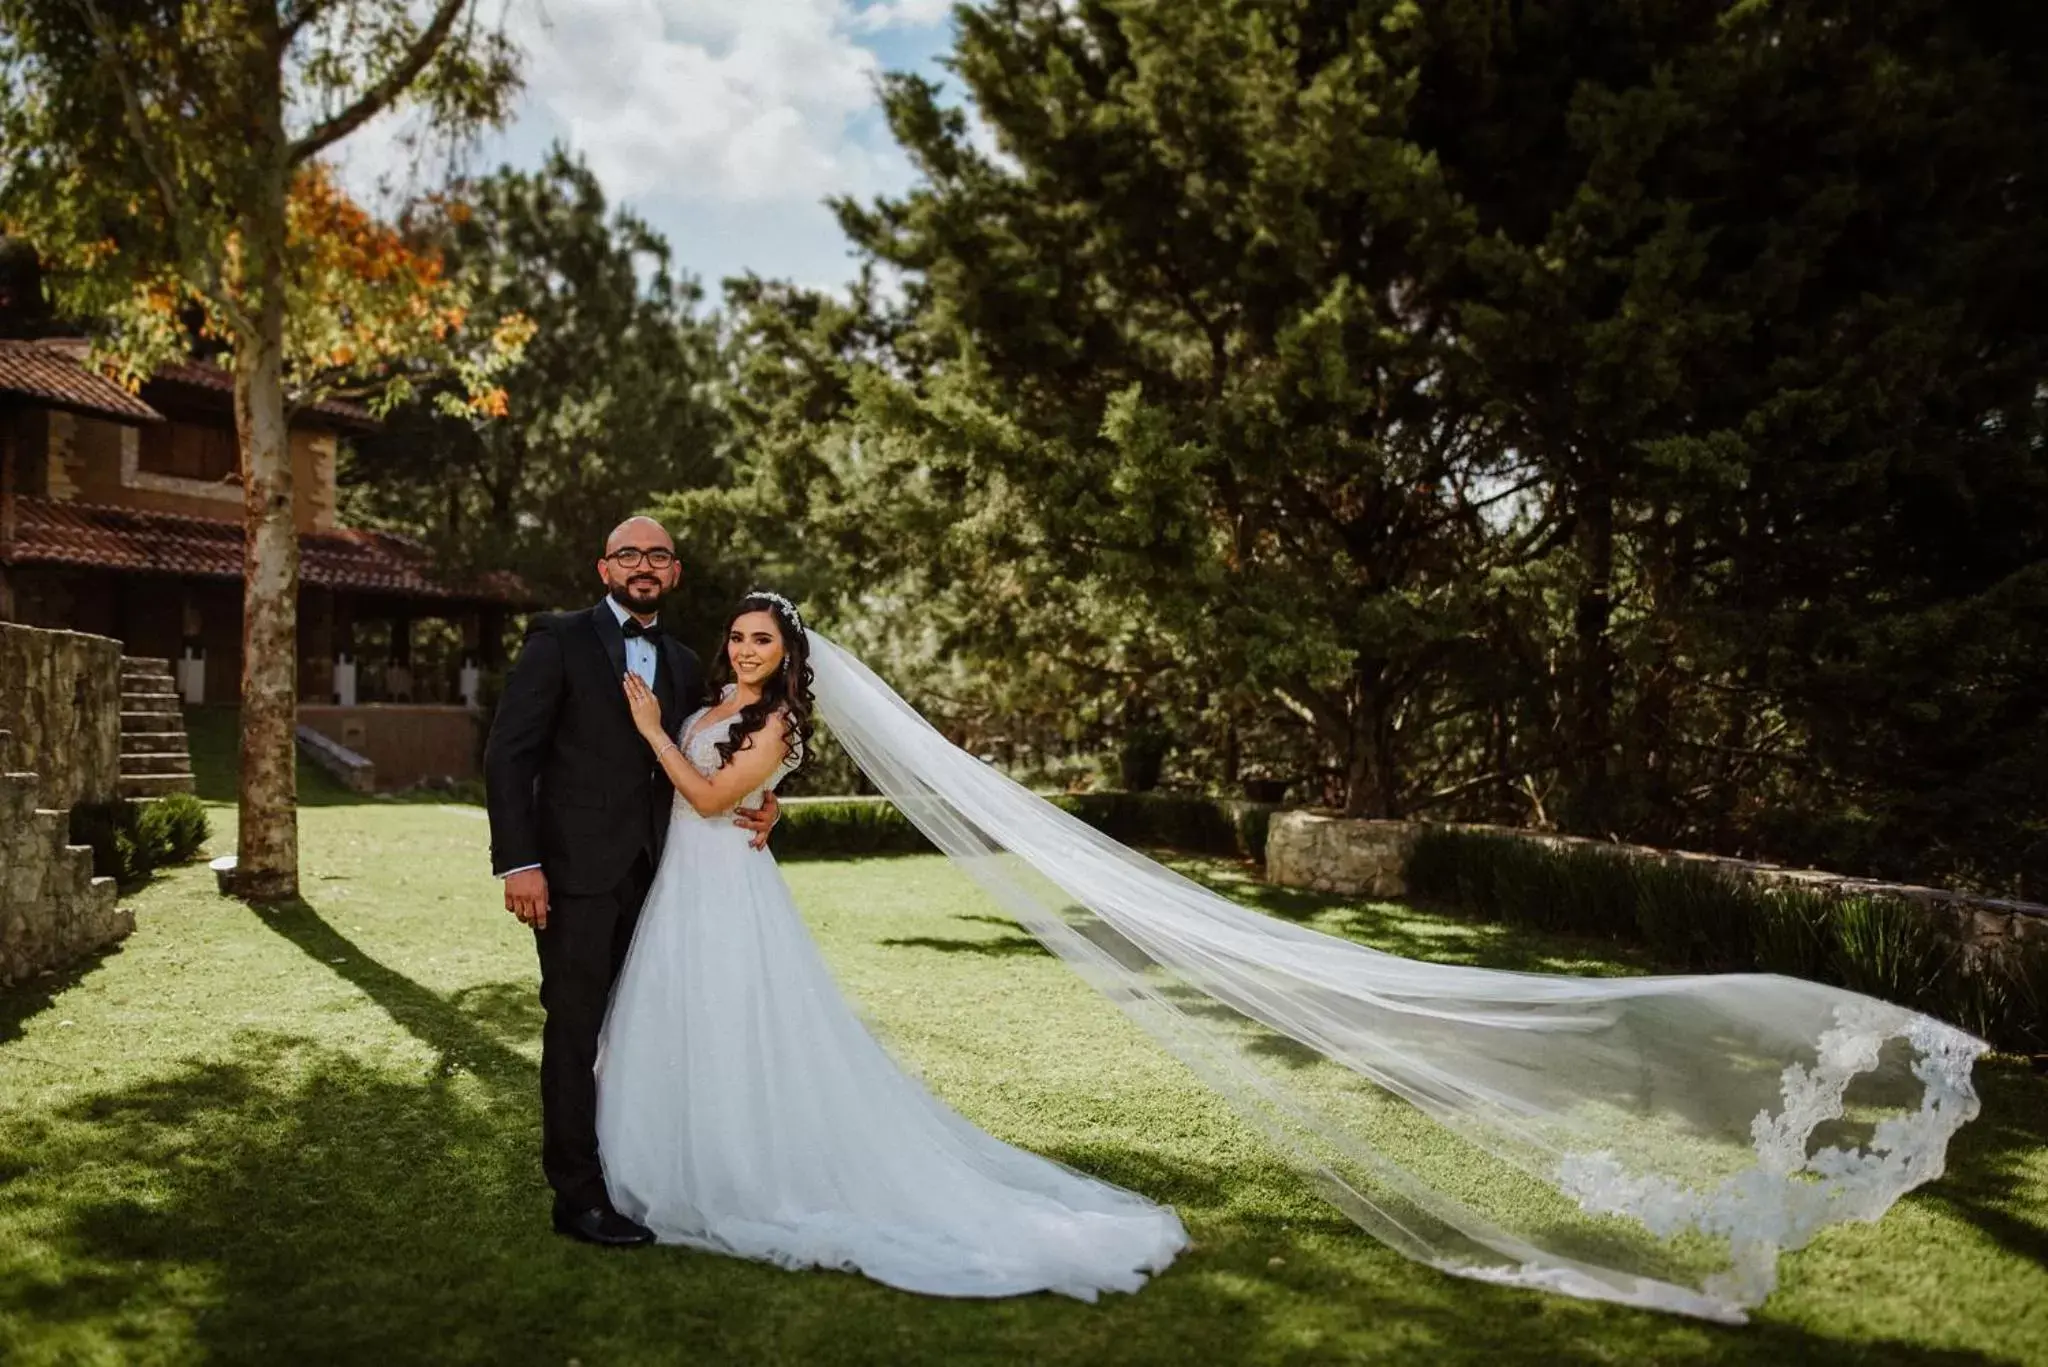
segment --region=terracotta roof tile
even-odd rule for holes
[[[216,364],[197,360],[164,365],[152,372],[146,385],[200,390],[231,401],[234,388],[233,372]],[[380,425],[363,405],[347,400],[329,399],[305,406],[300,415],[312,414],[329,419],[346,428],[367,431],[377,430]],[[90,343],[82,338],[47,339],[38,344],[46,351],[69,357],[83,368],[90,351]]]
[[[113,380],[82,363],[68,348],[30,341],[0,340],[0,393],[25,396],[55,407],[99,415],[130,423],[154,423],[162,420],[161,414]]]
[[[244,529],[236,522],[23,497],[16,500],[17,525],[8,563],[62,565],[196,577],[238,579],[242,578]],[[439,578],[428,549],[412,539],[393,533],[356,529],[301,533],[301,581],[312,586],[451,600],[493,602],[523,607],[533,600],[518,577],[499,571],[459,585]]]

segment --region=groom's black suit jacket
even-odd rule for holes
[[[528,865],[541,865],[552,893],[599,894],[617,887],[643,851],[658,860],[674,796],[673,787],[633,724],[623,689],[626,655],[622,629],[607,601],[586,610],[537,616],[499,699],[486,749],[485,768],[493,870],[501,875]],[[702,674],[696,654],[665,635],[657,636],[655,692],[661,703],[664,729],[672,735],[701,700]]]

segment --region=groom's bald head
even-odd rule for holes
[[[658,611],[662,597],[676,586],[681,574],[679,561],[675,558],[674,543],[666,529],[651,517],[637,516],[622,521],[608,536],[603,557],[597,563],[598,572],[611,597],[629,611],[648,619]],[[651,559],[661,559],[663,564],[650,563]]]
[[[618,524],[607,537],[605,552],[608,556],[625,547],[632,546],[644,549],[666,548],[673,552],[674,543],[666,529],[655,519],[644,516],[634,516]]]

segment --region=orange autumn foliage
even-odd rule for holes
[[[317,268],[333,270],[372,285],[401,284],[415,287],[422,295],[430,295],[443,280],[444,268],[438,251],[415,248],[398,230],[374,217],[347,195],[324,164],[316,162],[302,167],[295,179],[287,209],[288,240],[294,252],[313,259]]]

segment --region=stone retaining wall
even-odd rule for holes
[[[1886,897],[1921,906],[1944,919],[1968,957],[2001,953],[2010,944],[2048,942],[2048,906],[1979,896],[1928,887],[1883,883],[1820,871],[1795,869],[1740,859],[1664,850],[1498,826],[1460,825],[1456,829],[1526,840],[1555,848],[1580,847],[1629,858],[1707,866],[1729,878],[1765,886],[1791,886],[1846,895]],[[1405,868],[1417,837],[1429,827],[1422,823],[1341,818],[1294,810],[1271,819],[1266,854],[1267,877],[1275,883],[1346,895],[1398,898],[1406,894]]]
[[[0,987],[58,967],[126,936],[134,927],[133,914],[118,907],[114,879],[95,876],[90,848],[69,844],[70,809],[80,803],[113,800],[119,783],[120,646],[108,638],[0,624]]]
[[[44,808],[66,810],[83,803],[110,801],[118,795],[120,770],[121,645],[105,637],[0,623],[0,729],[13,736],[6,768],[40,776],[38,800]]]

